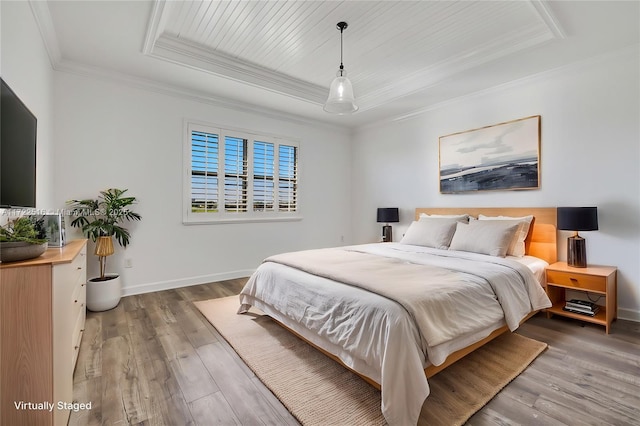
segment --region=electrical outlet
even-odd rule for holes
[[[131,268],[133,267],[133,263],[131,258],[125,258],[124,263],[124,267],[127,268]]]

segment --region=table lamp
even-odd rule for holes
[[[377,208],[377,223],[387,223],[383,226],[382,231],[383,242],[392,242],[392,227],[388,223],[395,223],[399,222],[399,212],[398,208]]]
[[[597,207],[557,207],[557,228],[560,230],[575,231],[574,235],[568,238],[567,243],[567,265],[574,267],[583,268],[587,266],[586,253],[586,246],[585,239],[578,235],[578,231],[589,231],[598,230]]]

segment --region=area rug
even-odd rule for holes
[[[303,425],[381,425],[385,424],[380,408],[380,392],[358,376],[283,328],[267,316],[257,311],[249,314],[237,315],[239,301],[237,296],[195,302],[196,306],[228,342],[256,375]],[[541,353],[547,348],[547,344],[513,333],[506,333],[429,379],[431,393],[423,406],[420,421],[420,425],[461,425],[488,402],[505,386],[516,377]]]

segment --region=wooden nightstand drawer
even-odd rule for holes
[[[563,272],[547,270],[547,282],[574,288],[605,293],[606,291],[607,279],[603,276],[585,275]]]

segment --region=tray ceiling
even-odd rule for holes
[[[425,88],[452,74],[548,41],[564,35],[541,2],[453,2],[387,1],[284,1],[238,2],[185,1],[181,2],[157,2],[145,48],[146,54],[321,104],[325,101],[329,84],[335,75],[339,64],[340,40],[336,22],[344,20],[350,24],[344,33],[344,65],[355,88],[360,109],[364,111]]]
[[[55,69],[113,79],[169,93],[273,115],[282,114],[352,127],[400,116],[527,77],[619,51],[637,53],[640,40],[640,2],[596,1],[287,1],[69,1],[30,1]],[[344,65],[353,84],[360,111],[350,116],[333,116],[321,110],[340,62],[340,35],[335,23],[344,20],[350,24],[344,34]]]

